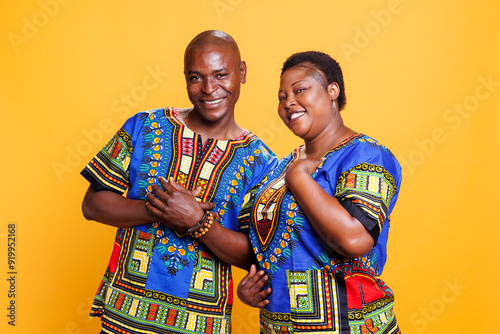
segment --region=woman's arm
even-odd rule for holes
[[[156,218],[146,207],[146,202],[143,200],[137,200],[129,199],[109,190],[96,191],[92,185],[90,185],[83,200],[82,207],[83,216],[88,220],[93,220],[105,224],[117,227],[131,227],[154,222]]]
[[[171,177],[168,182],[160,176],[159,181],[164,190],[155,185],[152,188],[152,193],[147,194],[148,203],[146,204],[151,213],[155,216],[154,220],[164,223],[169,227],[181,231],[185,231],[193,226],[203,218],[204,214],[204,210],[208,210],[214,207],[206,203],[198,203],[190,191],[177,184]],[[248,270],[253,262],[254,256],[250,241],[247,235],[226,228],[214,219],[213,223],[207,233],[199,238],[212,252],[222,260],[243,269]]]
[[[322,239],[337,252],[348,257],[357,257],[365,254],[374,246],[374,240],[368,231],[357,219],[352,216],[341,206],[336,198],[329,195],[311,176],[319,162],[305,159],[299,159],[292,163],[287,172],[285,179],[288,186],[313,227]]]

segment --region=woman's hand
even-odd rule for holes
[[[288,169],[285,178],[287,184],[291,189],[295,186],[302,186],[296,183],[300,176],[304,176],[305,175],[310,176],[314,172],[321,162],[321,160],[314,160],[305,158],[301,155],[303,157],[300,157],[291,164]]]
[[[159,177],[159,182],[165,191],[156,185],[152,185],[152,193],[148,193],[146,206],[152,214],[156,216],[159,222],[163,223],[169,227],[179,230],[186,230],[195,225],[204,215],[204,210],[209,210],[215,207],[215,203],[201,203],[197,201],[194,196],[199,193],[199,189],[191,191],[184,188],[170,178],[168,182],[163,177]]]
[[[255,264],[251,264],[250,270],[244,278],[240,282],[237,289],[237,294],[240,300],[244,303],[250,306],[254,307],[263,308],[269,304],[269,300],[265,299],[271,294],[272,290],[273,289],[269,288],[262,290],[263,286],[267,283],[268,277],[263,270],[257,271]]]

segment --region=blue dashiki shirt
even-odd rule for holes
[[[91,316],[101,317],[102,330],[107,333],[231,333],[232,285],[230,266],[219,259],[205,246],[185,233],[172,230],[161,224],[153,222],[145,225],[118,229],[110,262],[99,287],[91,311]],[[239,230],[238,216],[245,194],[265,176],[278,161],[271,151],[254,135],[246,130],[233,140],[208,139],[203,147],[201,137],[183,124],[178,117],[179,109],[169,108],[139,113],[127,120],[123,126],[88,164],[81,174],[98,190],[110,190],[133,199],[144,199],[153,184],[158,184],[158,176],[172,177],[181,185],[188,189],[203,188],[198,200],[217,203],[215,210],[220,216],[222,225],[233,230]]]
[[[375,246],[366,254],[358,258],[347,258],[337,253],[327,245],[310,224],[285,183],[285,176],[289,165],[298,158],[299,147],[288,156],[281,159],[277,167],[256,187],[246,197],[246,203],[240,217],[240,225],[250,225],[250,238],[261,269],[265,270],[270,279],[268,283],[272,290],[267,307],[260,312],[261,333],[398,333],[399,329],[393,311],[393,292],[377,276],[381,274],[385,263],[390,216],[397,199],[401,180],[401,168],[393,154],[386,148],[373,139],[361,134],[357,134],[350,137],[329,151],[312,176],[328,194],[337,198],[342,206],[365,226],[375,240]]]

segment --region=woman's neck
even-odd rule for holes
[[[304,152],[307,158],[314,160],[319,160],[329,151],[344,140],[353,135],[357,133],[356,132],[345,126],[342,121],[334,126],[328,127],[317,136],[310,140],[305,140],[305,148]]]

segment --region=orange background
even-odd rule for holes
[[[370,2],[323,0],[307,3],[303,1],[224,0],[183,2],[162,0],[113,2],[64,0],[29,0],[4,4],[0,16],[0,90],[2,163],[0,167],[1,200],[0,243],[0,333],[99,333],[99,321],[86,316],[111,252],[115,228],[84,220],[79,206],[88,184],[78,173],[127,118],[138,111],[167,106],[189,107],[181,64],[186,44],[198,33],[207,29],[221,29],[234,36],[248,65],[247,84],[243,86],[236,113],[239,124],[259,135],[280,158],[300,143],[282,124],[276,114],[279,73],[283,61],[293,52],[315,49],[329,53],[340,62],[346,79],[347,105],[343,115],[347,126],[376,138],[393,151],[405,169],[400,197],[393,216],[388,249],[390,257],[382,277],[396,294],[396,315],[404,333],[500,333],[495,321],[498,308],[500,272],[496,265],[499,227],[495,201],[500,186],[498,158],[500,89],[500,3],[491,1],[374,0]],[[16,223],[16,327],[8,325],[9,289],[7,259],[8,224]],[[257,333],[258,312],[237,302],[234,309],[233,333]],[[237,269],[234,274],[238,281],[244,273]]]

